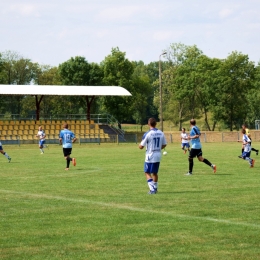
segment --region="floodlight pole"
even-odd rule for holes
[[[160,119],[161,127],[161,131],[163,131],[163,110],[162,105],[163,107],[162,102],[162,86],[161,71],[161,56],[166,54],[168,52],[163,52],[163,53],[159,55],[159,79],[160,95]]]

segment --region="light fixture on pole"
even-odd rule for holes
[[[164,53],[163,51],[163,53],[159,55],[159,79],[160,95],[160,119],[161,127],[161,131],[163,131],[163,115],[162,100],[162,87],[161,72],[161,56],[167,54],[166,50]]]

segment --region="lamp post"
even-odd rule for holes
[[[163,53],[159,55],[159,79],[160,95],[160,119],[161,127],[161,131],[163,131],[163,116],[162,101],[162,87],[161,72],[161,56],[166,54],[168,52],[163,52]]]

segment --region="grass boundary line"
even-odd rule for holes
[[[147,209],[133,207],[117,204],[111,203],[107,203],[82,199],[76,199],[63,197],[59,196],[55,196],[43,194],[35,194],[23,192],[8,190],[0,190],[0,193],[11,194],[19,194],[23,196],[27,196],[35,198],[45,199],[52,200],[56,200],[67,201],[77,203],[81,203],[97,205],[108,207],[116,208],[119,209],[123,209],[131,211],[142,212],[146,213],[159,214],[167,215],[172,216],[176,218],[188,219],[192,219],[213,222],[225,224],[242,226],[256,228],[260,228],[260,225],[258,224],[239,222],[230,221],[230,220],[212,218],[210,217],[204,217],[194,216],[179,214],[175,214],[172,212],[159,211]],[[155,196],[157,195],[153,195],[151,196]]]

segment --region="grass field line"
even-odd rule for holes
[[[97,205],[114,208],[127,210],[139,212],[168,215],[177,218],[186,219],[190,219],[220,223],[232,225],[245,226],[255,228],[260,228],[260,225],[258,224],[230,221],[232,220],[218,219],[209,217],[191,216],[192,215],[177,214],[173,212],[160,211],[151,209],[139,208],[120,204],[110,203],[101,202],[83,199],[66,198],[66,197],[48,195],[44,194],[35,194],[23,192],[8,190],[0,190],[1,193],[10,194],[18,194],[24,196],[28,196],[34,198],[46,199],[51,200],[58,200],[71,202],[76,203],[80,203]],[[156,195],[151,195],[154,196],[158,196]]]

